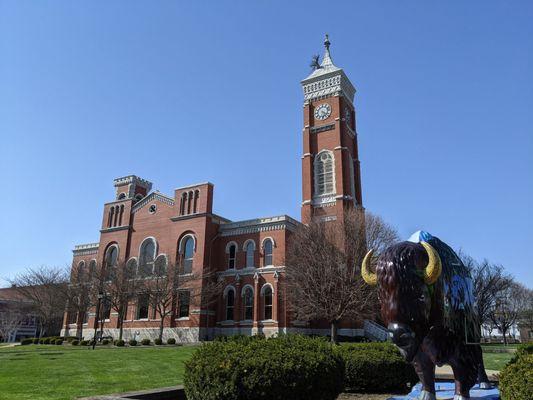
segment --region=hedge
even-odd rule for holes
[[[343,389],[344,364],[341,357],[332,350],[332,345],[321,339],[316,339],[295,335],[267,339],[260,337],[251,337],[223,340],[205,343],[194,352],[192,357],[186,364],[184,379],[184,387],[188,400],[280,400],[284,399],[303,400],[334,400]]]
[[[89,345],[89,341],[87,340],[82,340],[80,343],[81,346],[87,346]]]
[[[348,344],[337,346],[334,351],[341,356],[345,364],[345,389],[350,391],[371,392],[402,391],[406,389],[408,384],[412,385],[418,382],[418,378],[412,365],[406,362],[396,347],[390,343],[358,343],[356,344]]]
[[[167,340],[167,344],[169,345],[173,345],[176,344],[176,339],[174,338],[170,338]]]
[[[70,343],[72,344],[70,345],[77,346],[81,343],[80,342],[79,340],[72,340]]]
[[[130,342],[128,342],[130,346],[137,346],[138,342],[136,341],[138,340],[132,339],[130,340],[128,341]]]
[[[150,345],[151,343],[150,339],[142,339],[141,342],[142,345],[147,346],[145,345]]]
[[[21,345],[28,345],[33,344],[34,340],[34,338],[26,338],[21,341]]]
[[[154,340],[154,344],[158,346],[163,345],[163,341],[161,339],[157,338]]]
[[[515,355],[500,373],[499,386],[502,400],[529,400],[533,398],[533,344],[529,343],[520,345],[517,349]]]
[[[115,346],[120,347],[124,347],[125,345],[125,341],[121,339],[117,340],[116,339]]]

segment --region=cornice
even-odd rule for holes
[[[122,226],[106,228],[100,230],[101,233],[105,233],[117,231],[126,230],[130,229],[130,226],[128,225],[124,225],[126,226]]]
[[[354,87],[342,69],[339,69],[313,78],[302,81],[302,86],[304,94],[304,100],[307,102],[311,100],[338,95],[343,95],[352,102],[356,91]]]
[[[99,247],[99,243],[88,243],[90,244],[85,244],[75,245],[74,249],[71,251],[76,255],[85,255],[96,254],[98,251]]]
[[[233,222],[220,225],[219,230],[221,237],[230,236],[234,236],[252,233],[277,230],[283,230],[285,229],[293,231],[300,225],[300,222],[286,215],[272,217],[255,219],[251,220]]]
[[[262,267],[258,268],[254,267],[250,267],[241,269],[231,269],[219,272],[217,272],[217,276],[222,277],[227,277],[253,276],[256,274],[262,275],[269,274],[273,274],[277,273],[284,272],[286,267],[284,266],[269,266],[267,267]]]

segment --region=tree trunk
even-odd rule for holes
[[[504,330],[502,329],[503,338],[504,346],[507,346],[508,342],[507,344],[506,330]]]
[[[123,334],[123,330],[124,314],[123,316],[124,312],[125,311],[121,311],[119,314],[119,320],[118,318],[119,326],[119,336],[118,340],[122,340]]]
[[[337,327],[338,321],[332,321],[331,324],[331,342],[336,344],[338,342],[337,333]]]
[[[164,318],[162,315],[160,319],[159,339],[162,341],[163,332],[164,328]]]

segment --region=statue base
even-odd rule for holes
[[[496,400],[500,399],[499,391],[497,387],[495,387],[488,389],[481,389],[477,383],[470,391],[470,399]],[[447,381],[445,382],[435,382],[436,396],[437,400],[454,400],[455,383],[451,381]],[[422,388],[421,384],[419,382],[408,395],[391,397],[387,400],[418,400],[420,396]]]

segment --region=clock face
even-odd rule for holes
[[[315,108],[314,117],[319,120],[324,120],[328,118],[331,114],[331,107],[328,103],[324,103],[319,105]]]

